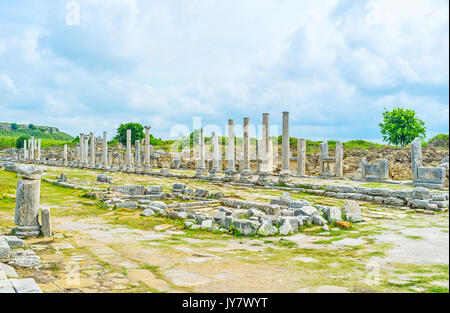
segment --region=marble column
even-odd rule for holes
[[[141,170],[141,163],[140,146],[140,142],[141,141],[137,140],[135,142],[135,170],[136,172],[140,172]]]
[[[343,177],[343,160],[344,148],[342,143],[340,142],[336,142],[335,156],[336,160],[335,165],[335,176],[338,177]]]
[[[132,155],[131,136],[131,129],[127,129],[126,136],[126,170],[127,172],[131,172],[132,170],[132,163],[131,165],[132,159]]]
[[[286,182],[291,179],[290,178],[291,173],[290,168],[290,145],[289,122],[289,112],[283,112],[282,117],[283,115],[282,124],[282,168],[280,174],[280,181]]]
[[[34,145],[35,143],[34,137],[31,137],[30,144],[31,142],[30,151],[30,157],[31,161],[34,161],[35,149]]]
[[[90,162],[89,167],[91,168],[95,168],[95,157],[96,153],[95,144],[95,137],[93,132],[91,132],[90,135]]]
[[[25,162],[28,158],[27,142],[27,140],[24,140],[24,148],[23,146],[24,151],[23,149],[24,155],[24,160]]]
[[[84,137],[84,146],[83,150],[84,152],[83,163],[83,167],[89,167],[89,159],[88,161],[89,156],[88,151],[89,153],[89,135],[86,134]]]
[[[416,138],[412,141],[411,146],[411,159],[412,177],[413,181],[417,180],[418,178],[418,168],[423,166],[422,165],[422,155],[421,142],[420,138]]]
[[[244,118],[243,135],[243,151],[242,170],[240,174],[240,178],[239,180],[244,182],[248,181],[251,177],[250,160],[250,119],[248,118]]]
[[[66,143],[63,148],[63,166],[67,166],[68,164],[68,146]]]
[[[32,165],[18,165],[17,168],[18,176],[21,178],[17,184],[15,214],[15,223],[17,226],[14,230],[14,235],[21,237],[36,237],[40,235],[41,228],[38,219],[39,215],[40,193],[41,178],[42,170]]]
[[[84,135],[85,134],[81,133],[79,139],[80,137],[79,146],[79,156],[78,165],[80,168],[83,164],[84,150]]]
[[[151,171],[150,156],[150,131],[151,127],[149,126],[145,126],[145,137],[144,164],[144,171],[147,173]]]
[[[199,134],[199,167],[198,165],[196,176],[203,176],[203,174],[205,170],[205,159],[206,155],[205,150],[205,143],[204,132],[203,128],[201,128]]]
[[[40,137],[37,141],[37,155],[36,157],[39,162],[41,158],[41,139]]]
[[[217,173],[221,170],[220,165],[219,145],[219,142],[218,137],[216,132],[212,132],[212,167],[210,170],[210,176],[211,178],[215,178],[217,177]]]
[[[270,141],[269,118],[269,114],[264,112],[262,123],[262,147],[261,156],[262,160],[261,167],[259,173],[257,182],[260,184],[266,184],[268,177],[267,177],[270,172],[269,166],[270,160],[269,161],[270,155]]]
[[[328,158],[328,143],[329,142],[325,141],[319,144],[321,145],[319,147],[320,151],[319,159],[320,165],[320,176],[323,176],[324,174],[324,164],[323,160],[327,158]]]
[[[305,176],[305,172],[306,154],[306,139],[298,139],[297,156],[297,175],[301,176]]]
[[[102,151],[103,149],[102,156],[102,169],[105,170],[109,170],[108,155],[108,148],[107,135],[107,131],[104,131],[103,134]]]
[[[236,171],[236,155],[234,141],[234,121],[232,120],[228,120],[228,140],[227,163],[227,169],[225,172],[225,179],[226,181],[230,181],[235,179]]]

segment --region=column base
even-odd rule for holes
[[[251,171],[247,169],[248,170],[243,170],[241,173],[240,171],[239,182],[244,183],[250,183],[252,178],[252,176]]]
[[[41,232],[41,226],[39,225],[35,225],[33,226],[19,226],[13,229],[14,235],[18,237],[24,238],[33,237],[39,237]]]
[[[268,177],[270,173],[266,171],[262,171],[258,173],[258,178],[256,182],[256,184],[261,185],[267,185],[269,182]]]
[[[225,171],[225,176],[222,180],[227,182],[231,182],[236,180],[238,179],[237,174],[238,174],[237,171],[228,169],[228,170]]]
[[[292,175],[291,171],[287,170],[284,170],[280,172],[279,181],[279,183],[290,183],[291,181]]]
[[[196,172],[195,177],[203,177],[205,176],[205,172],[206,168],[204,167],[199,167],[201,168],[197,168]]]

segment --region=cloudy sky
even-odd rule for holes
[[[291,113],[291,136],[312,139],[355,139],[382,140],[378,128],[383,110],[399,106],[414,109],[426,123],[429,137],[449,131],[449,2],[445,0],[307,1],[291,0],[68,0],[17,0],[0,2],[0,121],[55,126],[73,135],[94,130],[99,135],[104,129],[113,133],[120,123],[133,121],[151,125],[153,135],[169,139],[185,126],[193,128],[193,117],[201,117],[203,125],[214,124],[223,127],[231,117],[240,125],[244,116],[250,117],[252,123],[260,124],[262,112],[270,113],[270,123],[281,127],[282,110]]]

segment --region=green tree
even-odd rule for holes
[[[19,136],[21,137],[17,138],[16,143],[16,148],[20,149],[24,147],[24,140],[28,140],[27,141],[31,138],[28,136]]]
[[[28,128],[32,130],[36,129],[34,125],[33,124],[29,124],[28,127]]]
[[[396,146],[405,146],[411,143],[417,137],[424,139],[426,135],[426,128],[424,122],[416,116],[416,112],[413,110],[400,108],[396,108],[391,111],[386,110],[383,114],[383,122],[379,124],[380,130],[384,140],[385,141]]]
[[[144,127],[140,124],[131,122],[126,124],[121,124],[117,130],[117,134],[114,138],[124,145],[126,145],[126,133],[128,129],[131,129],[131,141],[133,145],[136,140],[140,140],[144,138]]]
[[[11,126],[11,130],[18,130],[19,127],[18,126],[16,123],[12,123]]]

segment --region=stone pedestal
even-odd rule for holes
[[[30,165],[17,165],[18,174],[22,179],[19,180],[17,184],[15,214],[15,223],[17,226],[14,230],[14,234],[19,237],[36,237],[40,235],[41,228],[39,224],[39,220],[40,188],[42,170]]]

